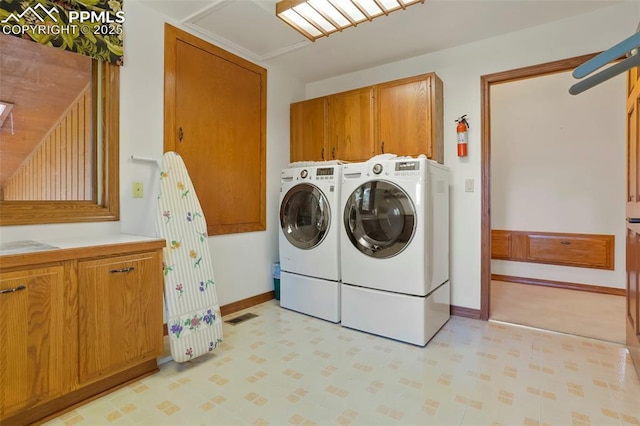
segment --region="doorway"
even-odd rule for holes
[[[481,160],[482,194],[481,204],[482,208],[481,237],[482,244],[481,253],[481,318],[485,320],[491,319],[499,319],[503,312],[498,309],[505,305],[498,305],[499,299],[495,299],[498,295],[503,296],[517,291],[521,300],[524,296],[527,302],[520,305],[523,317],[527,315],[526,307],[533,305],[532,301],[536,300],[537,293],[543,292],[545,297],[555,300],[559,300],[564,297],[569,297],[571,301],[570,305],[577,305],[583,302],[589,304],[590,299],[595,298],[596,303],[608,303],[607,298],[618,299],[622,304],[624,289],[611,289],[617,297],[610,295],[592,294],[592,290],[601,290],[606,293],[610,290],[606,285],[597,288],[586,285],[581,287],[577,285],[568,290],[564,285],[569,283],[546,280],[531,280],[523,282],[515,280],[519,284],[507,283],[492,283],[491,237],[493,228],[502,229],[527,229],[531,231],[555,231],[551,229],[545,229],[545,225],[538,222],[533,217],[528,220],[532,225],[522,224],[522,210],[519,215],[514,212],[515,208],[527,203],[521,193],[523,189],[527,189],[527,183],[523,184],[516,179],[510,180],[509,185],[502,185],[505,176],[504,171],[509,170],[516,175],[509,175],[510,178],[518,176],[518,167],[528,167],[532,164],[545,164],[550,168],[554,167],[558,168],[560,163],[553,157],[549,156],[559,153],[553,149],[562,149],[562,145],[551,145],[551,154],[547,152],[536,152],[537,146],[525,154],[525,157],[520,159],[520,164],[511,157],[495,156],[500,153],[504,154],[505,147],[503,143],[505,139],[503,129],[510,126],[501,126],[511,114],[505,115],[503,109],[496,107],[496,102],[505,102],[504,93],[510,93],[509,90],[516,90],[512,93],[519,94],[518,90],[537,85],[539,91],[541,87],[541,82],[554,81],[556,85],[559,80],[565,79],[570,80],[570,71],[596,54],[592,54],[544,64],[483,76],[481,80],[482,92],[482,141]],[[494,260],[494,266],[499,274],[505,274],[503,278],[518,278],[518,274],[510,274],[503,271],[525,270],[537,267],[536,271],[541,271],[544,277],[545,267],[547,272],[555,267],[525,262],[503,262]],[[593,283],[594,280],[584,277],[597,276],[603,272],[580,268],[572,271],[578,274],[577,282]],[[531,124],[523,122],[522,118],[517,118],[519,114],[513,114],[516,123],[526,132],[527,128],[531,129]],[[537,201],[545,202],[549,205],[554,205],[554,202],[539,194],[528,194]],[[561,227],[562,220],[554,218],[552,226],[559,226],[561,232],[571,228],[573,223]],[[535,185],[541,186],[544,192],[545,185],[544,181],[547,176],[543,175],[535,179]],[[504,202],[505,196],[505,186],[511,186],[508,203]],[[544,120],[532,121],[541,129],[545,128]],[[556,120],[551,126],[556,125],[560,120],[556,114],[547,114]],[[491,303],[495,303],[496,311],[498,318],[494,318]],[[505,220],[505,209],[512,214],[509,220]],[[520,141],[517,134],[513,134],[511,141]],[[520,101],[519,97],[513,97],[514,106]],[[519,225],[515,225],[513,220],[514,214],[518,219]],[[579,156],[572,167],[579,167]],[[555,331],[572,332],[571,327],[567,330],[560,329]],[[496,162],[492,170],[491,163],[492,156]],[[521,324],[534,325],[525,321],[516,321]],[[579,316],[570,322],[580,323]],[[545,167],[536,167],[536,174]],[[492,135],[494,139],[493,154],[491,141]],[[555,205],[560,203],[566,200],[555,200]],[[503,165],[509,161],[511,169]],[[533,181],[529,181],[530,189],[534,186]],[[524,277],[537,276],[524,274],[519,275]],[[494,105],[493,118],[491,109],[493,101]],[[492,189],[494,196],[492,213]],[[621,250],[616,250],[619,257],[621,256]],[[492,176],[494,180],[493,189],[491,184]],[[575,102],[576,98],[566,96]],[[512,191],[517,185],[519,191]],[[529,314],[535,315],[535,308]],[[617,240],[622,239],[616,232]],[[557,111],[565,111],[560,106]],[[543,325],[539,327],[553,329]],[[561,311],[556,311],[559,318]],[[588,308],[583,308],[582,311],[588,311]],[[506,222],[513,227],[508,227],[505,223]],[[571,311],[565,314],[572,315]],[[493,275],[494,282],[497,277]],[[543,79],[537,77],[549,77]],[[550,292],[555,294],[548,296]],[[526,227],[531,226],[532,230]],[[586,313],[575,310],[579,313]],[[557,157],[562,158],[562,154]]]

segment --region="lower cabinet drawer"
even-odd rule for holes
[[[582,236],[556,235],[528,235],[528,260],[534,261],[572,266],[586,267],[606,269],[613,269],[613,238],[610,236]]]

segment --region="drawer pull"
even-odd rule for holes
[[[565,245],[569,245],[572,243],[569,241],[564,240],[559,242],[561,243],[559,244]]]
[[[114,269],[110,270],[110,273],[126,273],[134,270],[136,268],[132,267],[125,267],[127,268],[118,269]]]
[[[13,288],[8,289],[0,290],[0,294],[8,294],[27,289],[25,285],[20,285],[20,286]]]

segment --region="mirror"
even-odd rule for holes
[[[0,216],[0,225],[8,225],[115,220],[119,219],[118,162],[119,80],[119,70],[117,66],[98,62],[87,57],[7,35],[0,35],[0,106],[7,114],[0,112]]]

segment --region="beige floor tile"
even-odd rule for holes
[[[67,422],[83,425],[106,424],[166,425],[273,425],[296,424],[341,425],[476,425],[498,424],[511,425],[635,424],[640,418],[640,382],[633,371],[626,350],[623,346],[596,340],[548,332],[506,324],[453,317],[425,348],[419,347],[366,334],[280,308],[274,300],[248,309],[260,316],[235,326],[225,324],[225,343],[213,353],[182,365],[172,361],[161,364],[159,372],[82,407],[49,423],[58,425]]]

